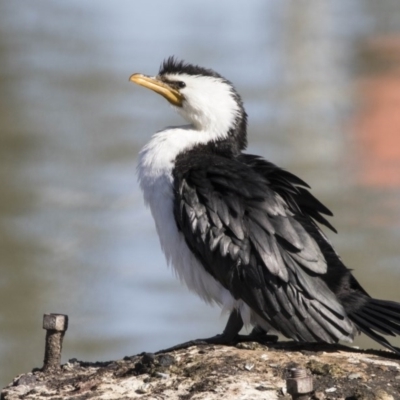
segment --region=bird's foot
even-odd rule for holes
[[[171,352],[179,350],[186,349],[193,346],[212,345],[218,345],[235,346],[239,343],[252,342],[257,342],[262,344],[271,343],[276,343],[278,340],[278,336],[274,335],[269,335],[264,331],[254,330],[248,335],[236,335],[233,337],[227,335],[221,334],[208,338],[203,339],[199,339],[193,340],[176,345],[163,350],[157,351],[156,354],[165,353]]]
[[[178,350],[186,349],[193,346],[208,345],[206,344],[217,345],[232,345],[236,344],[234,337],[233,339],[222,334],[221,334],[208,338],[191,340],[168,348],[160,351],[156,352],[156,354],[161,353],[166,353]]]
[[[234,346],[239,343],[248,342],[257,342],[262,344],[274,342],[272,343],[278,342],[278,337],[274,335],[268,335],[266,331],[260,327],[255,327],[249,335],[238,335],[243,326],[243,322],[239,311],[235,309],[231,313],[228,319],[227,324],[222,334],[217,335],[206,339],[198,339],[182,343],[163,350],[158,351],[156,354],[162,353],[166,353],[178,350],[185,349],[189,347],[209,344],[214,345],[223,345]]]
[[[254,327],[250,334],[248,336],[249,340],[247,341],[253,341],[261,343],[276,343],[279,339],[277,335],[269,335],[265,330],[260,327],[256,326],[257,327]]]

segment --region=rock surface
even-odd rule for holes
[[[362,351],[340,346],[306,346],[287,342],[273,344],[268,346],[252,343],[239,344],[235,347],[203,345],[169,353],[152,354],[146,353],[129,357],[117,361],[89,363],[73,359],[62,366],[60,370],[52,373],[45,373],[38,369],[15,378],[1,393],[1,400],[31,399],[40,400],[71,399],[75,400],[92,399],[163,399],[180,400],[221,399],[240,400],[261,399],[292,399],[286,391],[286,379],[291,368],[298,367],[306,368],[314,381],[314,399],[327,400],[331,399],[362,400],[400,400],[400,359],[390,352]]]

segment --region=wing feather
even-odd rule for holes
[[[297,340],[333,342],[352,337],[355,329],[338,300],[322,278],[327,270],[327,262],[318,229],[311,218],[316,215],[325,214],[330,215],[330,211],[304,189],[307,185],[300,179],[285,171],[274,169],[271,163],[262,162],[256,157],[233,160],[214,155],[207,160],[186,159],[183,168],[177,168],[174,174],[175,190],[174,212],[177,225],[184,236],[189,247],[202,263],[203,267],[238,299],[242,299],[260,318],[285,335]],[[309,221],[313,228],[308,229],[303,221]]]

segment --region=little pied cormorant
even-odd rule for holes
[[[333,214],[308,191],[309,187],[303,180],[258,156],[242,153],[247,144],[247,116],[241,99],[231,82],[212,70],[185,63],[172,57],[164,61],[156,78],[134,73],[129,80],[150,89],[167,99],[189,124],[175,127],[169,127],[156,133],[140,153],[138,172],[141,189],[153,216],[163,252],[181,280],[208,303],[216,303],[231,314],[223,334],[202,341],[210,343],[233,343],[244,324],[252,325],[260,332],[278,332],[296,341],[336,343],[341,340],[350,341],[361,331],[382,345],[400,354],[400,349],[391,345],[382,335],[400,336],[400,303],[371,298],[346,267],[317,223],[334,230],[325,217]]]

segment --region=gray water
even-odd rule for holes
[[[38,0],[29,2],[9,1],[0,2],[0,311],[0,387],[15,375],[40,366],[43,360],[44,332],[41,327],[43,313],[56,312],[70,315],[70,326],[65,339],[63,359],[106,360],[158,349],[197,337],[208,337],[221,331],[225,322],[219,311],[206,305],[180,285],[164,262],[150,213],[144,206],[135,175],[138,151],[158,128],[182,122],[161,97],[127,82],[133,72],[155,74],[162,60],[171,54],[214,69],[234,82],[244,101],[249,115],[249,151],[263,156],[301,176],[313,186],[313,192],[334,211],[339,235],[330,235],[342,257],[368,291],[375,296],[399,301],[400,257],[400,186],[368,185],[359,178],[364,151],[349,127],[359,105],[356,89],[360,46],[373,34],[399,32],[400,11],[396,1],[371,2],[358,0],[246,1],[179,0],[136,2],[82,1],[54,2]],[[362,336],[355,344],[373,347],[372,342]]]

